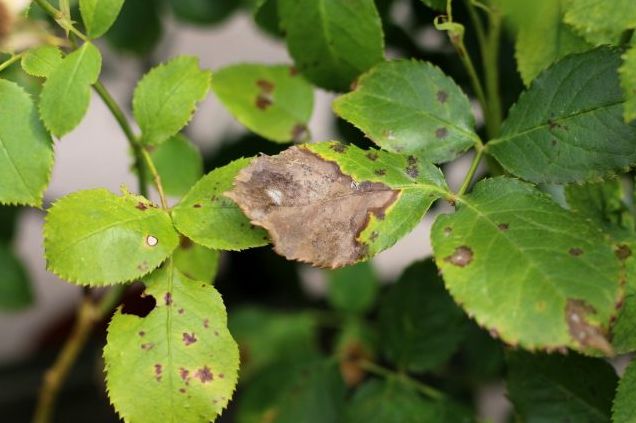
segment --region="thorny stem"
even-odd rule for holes
[[[22,58],[23,54],[16,54],[18,55],[13,55],[3,63],[0,63],[0,71],[4,70]]]
[[[78,310],[75,324],[60,353],[52,366],[45,374],[34,416],[34,423],[47,423],[51,421],[56,400],[60,390],[79,354],[85,345],[95,324],[105,318],[117,305],[126,289],[127,285],[119,285],[110,289],[98,302],[94,302],[87,293]],[[134,153],[140,194],[147,197],[146,169],[143,163],[145,161],[155,177],[155,182],[161,197],[162,205],[166,206],[160,179],[156,173],[156,169],[150,157],[134,134],[132,129],[122,110],[101,82],[97,81],[93,86],[95,90],[105,103],[124,133]],[[56,20],[61,27],[68,30],[83,40],[88,38],[74,27],[71,23],[62,21],[63,15],[46,0],[35,0],[38,5]]]
[[[77,312],[77,316],[71,333],[54,363],[45,373],[33,420],[34,423],[47,423],[51,421],[57,396],[73,365],[86,343],[95,324],[105,318],[108,314],[118,303],[126,287],[122,284],[109,290],[97,304],[86,294]]]
[[[395,379],[403,383],[411,386],[430,398],[437,400],[441,400],[445,398],[444,393],[430,386],[416,380],[404,373],[400,373],[384,367],[368,360],[364,360],[360,362],[361,368],[369,372],[382,377]]]

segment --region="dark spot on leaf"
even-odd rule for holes
[[[370,152],[366,154],[366,156],[367,158],[372,161],[376,161],[378,158],[378,154],[374,152]]]
[[[207,383],[213,380],[213,375],[210,369],[206,366],[204,366],[204,367],[197,370],[195,374],[195,377],[199,379],[202,383]]]
[[[330,149],[338,153],[343,153],[346,151],[347,147],[345,144],[339,143],[333,143],[330,147]]]
[[[415,156],[411,155],[410,154],[407,158],[407,163],[409,166],[413,166],[417,165],[418,160],[417,159]]]
[[[214,333],[215,336],[219,336],[219,332],[215,330]]]
[[[509,224],[505,223],[502,223],[498,225],[498,229],[502,231],[507,231],[509,228]]]
[[[442,139],[448,136],[448,132],[447,128],[441,127],[442,128],[438,128],[435,132],[435,136],[439,139]]]
[[[189,383],[190,378],[189,373],[190,373],[189,370],[186,369],[182,367],[179,370],[179,374],[180,378],[184,381],[187,386]]]
[[[202,207],[201,204],[197,203],[193,205],[193,208],[200,208]]]
[[[204,329],[205,328],[209,328],[209,321],[208,319],[204,319],[203,322]]]
[[[551,141],[551,145],[554,146],[558,145],[557,144],[557,140],[556,139],[552,139]]]
[[[386,170],[384,169],[377,169],[373,172],[378,176],[385,176],[386,174]]]
[[[569,250],[569,254],[573,256],[578,256],[582,255],[584,251],[582,249],[578,248],[574,247],[576,248],[570,248]]]
[[[186,389],[184,388],[179,388],[179,392],[182,393],[186,393]]]
[[[140,331],[139,330],[138,335],[141,337],[145,336],[145,331]]]
[[[144,272],[144,273],[148,272],[149,268],[147,261],[143,261],[142,263],[138,264],[137,268],[140,272]]]
[[[293,66],[290,66],[289,68],[289,72],[290,76],[295,76],[299,73],[297,68]]]
[[[178,314],[182,314],[184,313],[184,309],[183,308],[179,308],[178,310]]]
[[[224,377],[224,375],[225,374],[222,373],[218,374],[218,377],[221,379],[225,378]]]
[[[378,238],[379,235],[377,231],[373,231],[370,236],[369,238],[371,242],[375,242]]]
[[[148,209],[148,207],[145,203],[141,202],[137,202],[139,203],[136,206],[136,208],[142,211],[144,211]]]
[[[262,110],[266,110],[268,108],[272,105],[272,100],[269,98],[261,94],[259,94],[256,99],[255,103],[256,107]]]
[[[301,142],[307,139],[308,137],[308,129],[306,125],[302,123],[298,123],[292,128],[291,137],[294,142]]]
[[[568,326],[570,335],[574,341],[585,348],[590,348],[598,350],[609,356],[613,356],[614,352],[612,347],[602,329],[591,324],[587,320],[587,315],[596,313],[595,309],[584,301],[576,299],[568,299],[565,308],[565,314],[566,322]]]
[[[437,93],[437,100],[442,104],[446,102],[448,98],[448,94],[447,92],[443,90],[439,90]]]
[[[467,246],[461,246],[456,248],[453,254],[445,258],[444,261],[448,262],[459,267],[464,267],[470,264],[473,260],[473,253],[472,249]]]
[[[154,343],[150,343],[145,343],[141,344],[141,349],[145,351],[149,351],[150,350],[154,347]]]
[[[447,226],[447,227],[444,228],[444,234],[445,236],[449,236],[451,235],[453,230],[452,229],[452,228]]]
[[[210,198],[212,202],[214,202],[218,200],[218,197],[216,195],[212,195],[214,196],[210,196],[212,197]]]
[[[629,246],[624,244],[623,244],[616,246],[615,255],[621,260],[625,260],[631,256],[632,252]]]
[[[274,83],[271,82],[266,80],[260,79],[256,81],[256,85],[265,93],[272,93],[275,87]]]
[[[172,299],[172,295],[170,292],[166,292],[164,296],[164,301],[165,305],[169,306],[171,305],[173,301]]]
[[[154,367],[154,371],[155,377],[158,382],[161,381],[162,373],[162,365],[160,364],[155,364]]]
[[[183,335],[183,343],[187,346],[197,342],[197,339],[194,333],[195,332],[190,333],[184,332]]]

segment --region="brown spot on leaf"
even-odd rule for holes
[[[210,369],[206,366],[204,366],[204,367],[197,370],[195,374],[195,377],[199,379],[202,383],[207,383],[212,381],[213,379],[213,375]]]
[[[373,231],[370,236],[369,238],[371,242],[375,242],[378,238],[379,235],[377,231]]]
[[[170,306],[172,303],[172,295],[170,292],[166,292],[164,296],[164,301],[165,305]]]
[[[182,314],[184,313],[184,309],[183,308],[179,308],[178,310],[178,314]]]
[[[140,331],[139,330],[138,335],[141,337],[145,336],[145,331]]]
[[[385,176],[386,174],[386,170],[384,169],[377,169],[373,172],[378,176]]]
[[[137,269],[141,272],[148,272],[149,268],[147,261],[143,261],[142,263],[138,264]]]
[[[447,137],[448,135],[448,129],[443,127],[440,128],[439,128],[435,131],[435,135],[438,139],[442,139]]]
[[[293,66],[290,66],[289,71],[290,76],[294,76],[298,75],[299,72],[297,68]]]
[[[143,343],[145,344],[141,344],[141,349],[145,351],[149,351],[150,350],[154,347],[154,343]]]
[[[184,388],[179,388],[179,392],[182,393],[186,393],[186,389]]]
[[[445,258],[444,261],[448,262],[459,267],[464,267],[468,265],[472,262],[473,258],[473,253],[472,249],[467,246],[461,246],[456,248],[452,255]]]
[[[187,346],[197,342],[197,339],[195,334],[193,333],[195,332],[190,333],[184,332],[182,336],[183,336],[183,343]]]
[[[570,248],[568,252],[569,252],[569,254],[576,257],[582,255],[584,251],[582,249],[578,248],[574,247],[576,248]]]
[[[632,254],[632,252],[629,246],[624,244],[623,244],[616,246],[615,253],[616,257],[623,261],[630,257]]]
[[[377,153],[373,152],[370,152],[366,154],[366,156],[367,158],[372,161],[376,161],[378,158],[379,157]]]
[[[557,140],[556,139],[552,139],[551,141],[551,145],[554,146],[558,145],[557,144]]]
[[[205,328],[209,328],[209,321],[208,319],[204,319],[203,322],[204,329]]]
[[[439,90],[436,95],[438,101],[443,104],[444,103],[446,102],[448,98],[448,94],[447,92],[443,90]]]
[[[338,153],[343,153],[347,150],[347,146],[345,144],[339,143],[333,143],[330,147],[330,149]]]
[[[182,367],[179,370],[179,375],[180,377],[184,382],[187,386],[189,383],[190,378],[190,374],[189,370]]]
[[[340,355],[339,366],[341,375],[347,386],[352,387],[358,386],[365,379],[366,372],[362,366],[362,363],[373,358],[367,349],[363,345],[358,342],[352,342],[346,345],[345,345]]]
[[[509,228],[509,224],[505,223],[502,223],[498,225],[498,229],[502,231],[507,231]]]
[[[201,204],[197,203],[196,202],[193,206],[193,208],[200,208],[202,207]]]
[[[271,82],[263,79],[260,79],[256,81],[256,85],[265,93],[272,93],[275,87],[274,83]]]
[[[154,366],[154,370],[155,378],[158,382],[161,381],[162,375],[162,365],[160,364],[155,364]]]
[[[266,110],[268,108],[272,105],[272,100],[268,97],[262,94],[259,94],[256,99],[255,103],[256,107],[262,110]]]
[[[451,235],[453,230],[451,229],[453,228],[446,226],[448,227],[445,227],[443,231],[444,231],[444,235],[448,237],[449,236]]]
[[[146,204],[142,202],[138,202],[138,203],[135,207],[140,210],[143,211],[147,210],[148,208],[147,204]]]
[[[253,223],[268,230],[276,251],[287,258],[310,263],[318,266],[335,268],[354,263],[364,258],[366,251],[365,245],[358,242],[358,236],[367,226],[372,215],[378,218],[383,217],[386,209],[397,200],[399,192],[383,184],[364,181],[358,183],[342,172],[336,163],[324,160],[301,146],[288,149],[276,156],[261,156],[255,160],[236,177],[234,190],[225,194],[236,202]],[[334,143],[331,148],[335,150],[347,147]]]
[[[609,356],[613,356],[614,354],[612,346],[608,341],[602,329],[587,322],[587,316],[597,312],[592,306],[581,300],[575,299],[568,299],[566,304],[565,313],[566,322],[568,326],[569,332],[572,339],[584,348],[590,348],[598,350]]]

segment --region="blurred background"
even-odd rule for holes
[[[185,54],[199,57],[202,67],[214,70],[236,63],[292,63],[267,9],[254,14],[252,0],[127,0],[116,24],[99,44],[104,56],[102,80],[129,114],[132,92],[139,78],[153,66],[172,57]],[[11,245],[20,264],[8,259],[5,266],[22,266],[30,288],[20,293],[26,305],[10,304],[0,311],[0,419],[7,422],[29,421],[43,372],[50,365],[71,327],[76,307],[82,294],[81,288],[62,281],[46,271],[42,245],[42,226],[44,214],[41,210],[0,207],[0,239]],[[308,307],[319,310],[326,308],[325,294],[330,276],[326,272],[286,261],[267,247],[221,255],[219,271],[215,284],[223,296],[230,314],[251,304],[291,312]],[[56,157],[52,180],[45,197],[45,208],[60,197],[78,190],[104,186],[116,193],[123,184],[134,191],[137,185],[136,178],[131,172],[131,157],[126,139],[101,100],[93,94],[89,112],[79,127],[55,145]],[[444,34],[435,30],[431,24],[436,14],[417,0],[376,0],[383,19],[388,57],[413,57],[437,63],[463,87],[468,87],[463,69]],[[275,154],[288,146],[274,144],[249,133],[234,120],[211,93],[201,105],[185,133],[203,153],[205,172],[241,156],[252,156],[259,153]],[[56,422],[109,422],[117,420],[104,392],[101,357],[106,325],[106,321],[99,326],[72,372],[59,402]],[[491,348],[492,363],[470,364],[482,368],[484,375],[470,374],[472,387],[478,384],[478,390],[469,390],[461,380],[446,382],[456,385],[450,387],[484,419],[495,422],[506,421],[509,409],[500,377],[502,371],[500,347],[474,326],[473,348]],[[430,255],[429,230],[435,215],[450,210],[447,204],[437,204],[413,233],[373,260],[371,270],[373,278],[384,284],[394,282],[407,266]],[[337,119],[331,111],[332,92],[317,91],[314,112],[310,127],[314,140],[336,139],[366,146],[371,144],[356,129]],[[516,96],[523,86],[516,71],[511,45],[504,41],[501,57],[502,79],[506,80],[504,110]],[[467,156],[443,169],[451,186],[458,186],[472,157]],[[471,351],[459,351],[447,365],[455,369],[459,379],[477,369],[468,369]],[[126,304],[133,309],[144,309],[137,287],[127,293]],[[37,82],[17,73],[18,66],[4,72],[3,77],[15,78],[37,90]],[[240,401],[234,401],[222,421],[234,421],[234,409]],[[456,12],[456,20],[463,21],[463,12],[460,7]],[[474,112],[481,123],[480,112],[475,101]],[[441,383],[434,374],[430,383]],[[0,261],[0,280],[3,272]]]

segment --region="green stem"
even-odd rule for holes
[[[95,325],[106,317],[119,302],[126,288],[126,285],[119,285],[110,289],[97,304],[86,294],[77,312],[77,316],[71,332],[63,347],[52,366],[46,371],[38,399],[33,420],[34,423],[48,423],[52,421],[55,403],[60,390],[79,354],[85,345]]]
[[[459,190],[457,194],[460,196],[466,193],[472,181],[480,163],[483,157],[484,148],[477,148],[476,153],[472,161],[469,169]]]
[[[102,99],[106,105],[124,133],[133,152],[135,159],[134,165],[138,176],[139,184],[139,193],[144,196],[148,196],[147,189],[147,183],[146,168],[143,163],[144,159],[143,151],[143,147],[138,141],[134,134],[132,129],[125,115],[122,110],[104,86],[99,80],[92,86]]]
[[[441,400],[445,398],[445,394],[442,392],[432,387],[414,379],[404,373],[399,373],[367,360],[364,360],[359,363],[362,368],[370,373],[386,378],[392,378],[411,386],[430,398],[437,400]]]
[[[489,139],[493,139],[499,135],[502,119],[502,113],[501,98],[499,86],[499,58],[500,42],[502,26],[501,16],[498,11],[492,11],[489,15],[489,30],[486,47],[482,50],[485,81],[488,105],[488,113],[486,116],[486,126]]]
[[[150,155],[146,149],[142,148],[142,154],[144,158],[152,176],[156,187],[160,197],[161,204],[163,209],[167,210],[169,208],[163,188],[160,175],[159,174]]]
[[[10,57],[9,59],[2,63],[0,63],[0,72],[4,70],[21,59],[23,55],[24,54],[18,54]]]
[[[485,116],[489,116],[488,103],[482,85],[475,68],[472,60],[464,44],[463,37],[451,34],[450,39],[457,52],[468,75],[474,92],[481,106]]]

